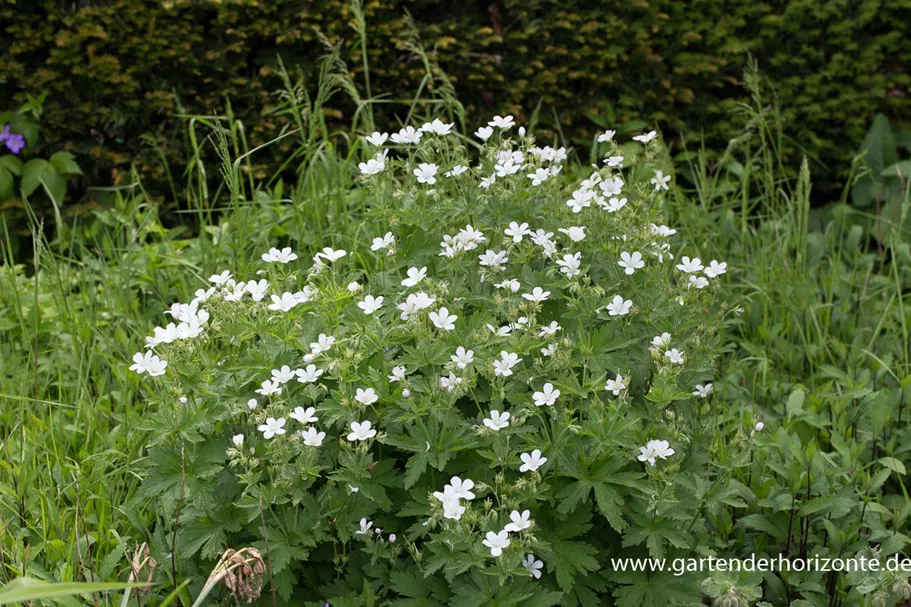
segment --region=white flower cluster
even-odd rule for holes
[[[146,339],[147,351],[135,354],[131,370],[154,377],[168,375],[168,363],[154,352],[179,340],[204,339],[213,321],[208,309],[232,314],[241,309],[252,317],[293,321],[306,317],[324,329],[302,354],[300,361],[257,370],[255,393],[266,401],[262,411],[256,397],[246,402],[263,442],[285,436],[289,418],[300,427],[293,436],[307,448],[323,447],[328,434],[315,426],[323,415],[323,428],[345,423],[347,448],[366,454],[374,442],[388,440],[373,424],[391,432],[382,410],[393,402],[411,398],[416,384],[421,398],[459,398],[483,376],[493,391],[510,382],[526,382],[531,393],[520,407],[518,401],[502,398],[471,421],[474,434],[494,440],[517,433],[528,415],[521,407],[543,415],[570,406],[578,391],[560,379],[558,369],[568,365],[557,353],[573,350],[573,342],[558,320],[540,323],[539,316],[548,306],[567,305],[569,294],[584,291],[595,304],[583,311],[594,321],[628,327],[649,307],[648,297],[635,289],[655,271],[673,275],[670,239],[675,229],[641,220],[644,206],[668,188],[670,176],[656,170],[648,188],[630,189],[613,130],[598,137],[613,146],[602,170],[594,172],[567,195],[554,181],[567,157],[566,149],[533,146],[522,131],[520,139],[528,142],[520,150],[505,136],[515,124],[512,116],[497,116],[474,134],[492,149],[475,172],[480,196],[490,196],[515,182],[548,194],[557,215],[567,218],[561,228],[528,214],[527,222],[513,216],[497,225],[484,218],[439,225],[443,233],[439,255],[394,265],[377,280],[360,266],[360,253],[324,247],[312,257],[313,265],[305,274],[293,266],[274,272],[263,270],[268,279],[236,281],[229,270],[210,277],[211,288],[199,290],[189,304],[175,304],[166,312],[175,320]],[[428,187],[464,184],[446,181],[471,171],[461,158],[445,167],[428,161],[411,164],[391,157],[387,141],[399,147],[425,149],[420,141],[450,136],[453,126],[436,119],[418,128],[407,126],[392,134],[375,132],[364,140],[379,151],[358,166],[367,184],[393,178],[412,183],[419,201],[435,195]],[[434,371],[392,361],[376,375],[341,378],[335,368],[358,356],[359,338],[365,327],[379,327],[415,339],[437,340],[444,363]],[[442,518],[459,524],[477,495],[491,487],[453,475],[443,489],[432,494]],[[713,260],[706,268],[698,258],[682,257],[675,267],[681,283],[670,300],[695,296],[728,269],[726,263]],[[664,332],[650,341],[652,356],[667,374],[678,372],[694,354],[691,343]],[[510,511],[509,522],[499,531],[487,531],[482,543],[498,558],[518,535],[534,527],[530,509]],[[474,274],[482,288],[496,291],[487,318],[479,321],[451,280],[454,272]],[[396,243],[407,238],[391,223],[372,235],[369,248],[376,262],[396,263]],[[526,432],[524,447],[512,447],[510,457],[522,462],[517,471],[539,481],[539,471],[549,460]],[[595,383],[622,404],[636,385],[633,369],[614,369],[598,377]],[[648,440],[636,457],[650,468],[676,454],[668,440]],[[327,393],[329,381],[336,385],[343,401],[290,408],[291,392]],[[293,265],[300,257],[288,246],[261,254],[264,264]],[[532,577],[540,578],[543,563],[530,553],[521,562]],[[323,300],[344,326],[319,324]],[[693,386],[692,396],[705,399],[714,392],[711,382]],[[356,534],[368,536],[373,523],[364,517]],[[653,132],[632,138],[647,146],[658,136]],[[231,437],[235,450],[244,451],[243,433]],[[606,257],[596,276],[589,265]],[[536,272],[522,268],[533,263],[544,268]],[[625,226],[611,234],[604,224]],[[398,166],[406,166],[405,174],[393,175]],[[295,282],[304,275],[310,285]]]

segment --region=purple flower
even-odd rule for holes
[[[25,147],[25,142],[24,137],[20,134],[10,134],[6,139],[6,145],[10,151],[14,154],[18,155],[21,150]]]
[[[0,143],[5,143],[8,149],[14,154],[18,154],[25,146],[25,142],[24,137],[20,134],[15,134],[10,132],[10,125],[6,124],[0,134]]]

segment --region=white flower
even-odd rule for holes
[[[311,342],[309,345],[311,349],[311,354],[316,355],[329,350],[334,344],[336,340],[335,337],[325,335],[322,332],[318,337],[317,342]]]
[[[466,508],[459,503],[457,499],[451,499],[443,502],[444,517],[448,519],[459,520],[464,513]]]
[[[626,300],[620,295],[615,295],[611,302],[607,307],[609,316],[620,316],[627,315],[630,311],[632,304],[631,300]]]
[[[542,575],[542,570],[544,565],[542,561],[536,559],[534,555],[530,553],[522,560],[522,566],[528,570],[530,577],[534,577],[536,579],[540,579]]]
[[[389,534],[388,539],[388,540],[390,543],[394,543],[396,541],[397,537],[395,534]]]
[[[605,209],[610,213],[616,212],[623,208],[627,203],[627,198],[623,198],[611,197]]]
[[[764,423],[760,421],[759,423],[758,421],[754,427],[754,431],[756,432],[760,432],[762,431],[764,427]]]
[[[359,529],[355,531],[355,534],[360,535],[368,535],[374,523],[365,518],[362,518],[359,523]]]
[[[306,285],[302,290],[292,294],[297,304],[301,304],[306,303],[312,300],[314,292],[312,288]]]
[[[231,281],[226,287],[224,297],[226,301],[235,302],[242,301],[244,296],[247,292],[246,283],[242,282],[234,283]]]
[[[690,259],[690,258],[684,255],[681,259],[681,263],[676,265],[677,269],[685,273],[695,273],[703,270],[703,266],[699,258]]]
[[[464,480],[457,476],[452,476],[448,485],[444,487],[444,493],[449,493],[458,499],[464,499],[470,501],[475,499],[475,494],[470,490],[474,488],[475,484],[471,479],[464,479]]]
[[[500,129],[507,130],[514,126],[514,118],[510,115],[503,117],[495,115],[492,120],[487,123],[491,127],[495,127]]]
[[[383,237],[377,237],[373,238],[371,247],[371,251],[377,251],[383,249],[388,249],[394,245],[395,241],[393,234],[391,232],[387,232]]]
[[[579,213],[583,208],[587,208],[591,206],[591,201],[595,194],[589,190],[584,190],[580,189],[574,191],[572,194],[572,198],[566,201],[566,205],[571,208],[573,213]]]
[[[703,398],[707,398],[714,391],[712,383],[708,383],[704,385],[700,384],[696,384],[691,395]]]
[[[487,141],[491,137],[493,133],[493,128],[489,126],[485,126],[480,128],[473,134],[477,137],[483,141]]]
[[[540,350],[542,355],[550,357],[555,354],[557,348],[556,344],[553,343]]]
[[[536,187],[548,179],[551,175],[549,170],[544,168],[538,168],[535,172],[531,174],[527,174],[527,177],[532,180],[532,186]]]
[[[546,301],[549,297],[551,293],[550,291],[545,291],[540,287],[535,287],[531,293],[526,293],[521,296],[528,301],[535,302],[541,302]]]
[[[481,543],[489,548],[492,557],[497,557],[501,555],[503,550],[510,545],[510,541],[508,537],[508,533],[505,529],[497,533],[491,531],[487,532],[485,538]]]
[[[691,274],[689,274],[687,288],[695,287],[697,289],[702,289],[709,285],[709,280],[702,276],[698,276]]]
[[[514,293],[518,291],[521,287],[521,283],[517,280],[513,279],[509,279],[495,284],[495,288],[504,289],[509,290]]]
[[[277,384],[285,384],[295,377],[296,373],[288,365],[284,365],[279,369],[275,369],[271,371],[272,381]]]
[[[297,369],[296,372],[298,378],[297,381],[301,383],[312,383],[317,381],[324,372],[323,370],[319,369],[314,364],[310,364],[304,369]]]
[[[514,510],[510,513],[510,519],[512,522],[506,525],[504,529],[506,531],[515,533],[531,527],[532,523],[530,519],[530,510],[527,509],[521,512]]]
[[[412,287],[416,285],[426,277],[427,271],[426,266],[419,269],[412,267],[407,270],[407,277],[401,281],[401,285],[407,287]]]
[[[474,353],[472,350],[467,350],[463,347],[459,346],[456,351],[456,354],[451,356],[451,360],[455,363],[459,369],[464,369],[473,361]]]
[[[269,284],[265,279],[257,281],[251,281],[246,284],[246,290],[251,296],[252,300],[258,302],[264,300]]]
[[[677,364],[681,365],[684,364],[684,353],[680,351],[676,348],[671,349],[666,351],[663,355],[673,364]]]
[[[656,131],[651,131],[646,134],[642,135],[634,136],[633,140],[643,143],[647,143],[655,139],[657,135]]]
[[[487,189],[496,182],[496,174],[492,174],[488,177],[482,178],[479,186],[483,189]]]
[[[197,289],[194,294],[194,302],[201,303],[207,301],[215,292],[215,286],[206,290],[202,289]]]
[[[388,376],[388,380],[392,383],[405,380],[406,372],[406,367],[399,365],[392,368],[392,374]]]
[[[139,374],[147,373],[152,377],[163,375],[168,364],[167,361],[163,360],[158,356],[148,351],[144,353],[135,353],[132,359],[134,364],[129,367],[129,370],[134,371]]]
[[[438,170],[438,166],[436,164],[426,163],[421,163],[418,168],[414,169],[413,172],[419,183],[433,185],[437,182],[435,176]]]
[[[618,177],[619,178],[608,178],[603,180],[598,184],[604,195],[610,197],[619,195],[621,193],[624,183],[622,179]]]
[[[385,159],[371,158],[365,162],[361,162],[357,165],[362,175],[373,175],[381,173],[385,168]]]
[[[431,298],[425,292],[420,292],[415,294],[411,294],[407,297],[405,302],[398,305],[397,307],[401,312],[400,316],[402,320],[409,320],[411,316],[429,307],[435,302],[435,298]]]
[[[257,389],[255,392],[260,394],[264,396],[268,396],[273,394],[277,395],[281,394],[282,390],[281,384],[274,382],[270,380],[266,380],[261,383],[261,388]]]
[[[621,155],[608,156],[610,157],[605,158],[603,162],[609,167],[622,167],[625,158]]]
[[[524,453],[520,454],[520,458],[523,463],[519,468],[520,472],[534,472],[536,471],[547,462],[547,458],[542,456],[542,451],[536,449],[529,453]]]
[[[654,224],[650,224],[650,229],[653,234],[658,236],[667,237],[671,236],[676,234],[676,229],[670,228],[668,226],[664,225],[659,226]]]
[[[259,402],[255,399],[250,399],[247,401],[247,405],[250,410],[255,410],[258,406]]]
[[[664,190],[668,190],[668,183],[671,178],[670,174],[665,176],[661,170],[657,170],[654,177],[649,181],[654,187],[655,191]]]
[[[330,247],[325,247],[316,255],[314,259],[317,260],[321,258],[325,259],[330,262],[336,261],[346,256],[347,252],[344,250],[335,250]]]
[[[362,441],[375,437],[377,433],[376,429],[371,428],[371,421],[365,421],[363,422],[352,422],[350,425],[352,432],[347,435],[347,439],[349,442]]]
[[[371,144],[375,146],[381,146],[385,143],[389,136],[388,133],[381,133],[375,131],[369,136],[365,137],[366,141]]]
[[[311,426],[299,433],[305,445],[310,446],[317,447],[321,446],[326,435],[326,433],[317,431],[315,427]]]
[[[561,268],[560,270],[568,279],[580,274],[581,258],[581,253],[576,253],[571,255],[569,254],[564,255],[562,259],[556,261],[557,265]]]
[[[276,262],[286,264],[299,258],[292,250],[290,247],[286,247],[280,250],[276,248],[271,248],[269,252],[264,254],[261,256],[262,260],[268,263],[274,263]]]
[[[657,459],[665,459],[669,456],[675,453],[674,449],[669,447],[669,442],[665,440],[649,440],[645,446],[640,448],[640,454],[637,460],[644,462],[648,462],[649,465],[654,466]]]
[[[507,377],[512,375],[512,367],[522,360],[514,353],[509,353],[505,351],[501,351],[501,359],[493,362],[495,376],[500,376]]]
[[[412,126],[406,126],[396,133],[392,134],[391,138],[394,143],[405,144],[415,144],[419,142],[423,133],[417,130]]]
[[[379,398],[374,389],[372,388],[357,388],[356,391],[355,400],[365,406],[369,406],[376,402]]]
[[[498,431],[509,426],[509,422],[510,416],[508,412],[504,411],[502,413],[496,410],[490,410],[488,418],[484,418],[483,422],[485,426],[495,431]]]
[[[369,315],[380,309],[384,300],[384,296],[376,297],[368,295],[361,301],[357,305],[365,314]]]
[[[522,241],[523,236],[530,234],[531,232],[527,223],[518,223],[514,221],[509,224],[509,226],[504,231],[505,235],[510,236],[515,244]]]
[[[551,336],[556,334],[561,328],[557,321],[552,321],[549,325],[545,325],[541,327],[538,333],[539,337]]]
[[[548,382],[544,384],[542,391],[537,391],[533,393],[533,399],[536,406],[553,406],[557,398],[561,395],[561,391],[558,389],[554,389],[553,384]]]
[[[356,281],[350,281],[346,288],[349,292],[353,293],[357,293],[362,289],[362,285]]]
[[[285,434],[285,429],[284,427],[286,422],[285,418],[280,418],[276,420],[275,418],[269,417],[266,422],[258,427],[258,430],[263,433],[264,439],[270,439],[277,435],[281,435]]]
[[[419,131],[432,133],[440,135],[449,135],[454,125],[452,124],[443,123],[438,117],[430,123],[424,123]]]
[[[232,437],[232,442],[235,446],[239,448],[243,445],[244,441],[244,435],[242,434],[237,434]]]
[[[661,349],[668,347],[672,338],[668,332],[664,332],[659,336],[654,337],[651,342],[652,346]]]
[[[463,379],[450,372],[448,376],[440,378],[439,382],[441,388],[446,390],[449,392],[453,392],[455,388],[459,385],[463,383]]]
[[[434,326],[442,330],[449,331],[454,330],[454,322],[459,318],[455,315],[450,315],[448,309],[445,307],[441,307],[438,312],[430,312],[429,317]]]
[[[286,292],[280,296],[274,295],[270,296],[273,303],[268,305],[268,309],[276,311],[288,312],[296,306],[302,303],[294,293]]]
[[[727,266],[726,262],[719,262],[713,259],[710,263],[708,267],[704,269],[704,274],[710,278],[717,277],[726,273]]]
[[[613,137],[615,136],[616,132],[615,130],[607,130],[598,135],[597,141],[600,143],[608,142],[612,141]]]
[[[605,389],[610,392],[616,396],[619,396],[622,391],[627,388],[626,379],[619,374],[617,374],[615,378],[606,380]]]
[[[506,251],[495,251],[488,249],[485,254],[479,255],[479,261],[481,266],[489,267],[496,270],[501,268],[509,260]]]
[[[626,252],[621,252],[621,260],[617,263],[626,270],[624,270],[626,275],[633,275],[637,269],[640,269],[645,266],[641,253],[637,251],[632,253]]]
[[[290,415],[290,418],[295,420],[302,424],[307,424],[316,422],[319,418],[315,416],[316,410],[314,407],[309,407],[305,409],[299,406],[294,409]]]
[[[468,166],[461,165],[457,165],[452,167],[452,169],[446,172],[445,175],[447,177],[455,177],[461,175],[469,170]]]
[[[582,226],[572,226],[568,228],[562,228],[558,229],[558,231],[565,234],[569,237],[572,242],[578,242],[583,241],[586,235],[585,232],[586,227]]]
[[[226,285],[229,280],[231,279],[232,275],[229,271],[225,270],[220,274],[214,274],[209,277],[209,281],[219,287]]]

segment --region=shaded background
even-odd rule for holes
[[[911,0],[802,0],[767,2],[748,0],[695,0],[575,1],[513,0],[454,2],[419,0],[369,0],[365,2],[372,91],[412,99],[425,72],[421,59],[407,48],[410,15],[420,42],[452,81],[472,128],[494,113],[512,113],[524,121],[538,107],[539,135],[582,147],[603,127],[637,119],[660,128],[670,144],[706,142],[711,150],[722,150],[732,134],[737,105],[749,95],[739,83],[749,53],[776,91],[791,137],[785,144],[796,168],[800,155],[810,156],[816,197],[829,198],[843,187],[846,172],[875,113],[882,112],[899,125],[911,120],[909,61],[911,54]],[[130,165],[136,166],[147,188],[167,205],[166,161],[178,180],[190,154],[181,113],[224,113],[228,100],[254,146],[277,136],[285,119],[268,113],[276,104],[278,56],[287,65],[313,74],[326,48],[321,36],[334,43],[343,39],[342,55],[355,82],[363,83],[361,56],[348,0],[0,0],[0,109],[14,109],[30,95],[46,94],[38,154],[64,149],[73,152],[86,175],[68,197],[68,206],[93,199],[83,186],[123,183]],[[256,156],[266,172],[280,165],[285,150],[278,146]],[[378,114],[378,124],[395,127],[395,105]],[[350,108],[339,102],[335,112],[341,126],[349,123]]]

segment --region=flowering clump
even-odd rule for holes
[[[621,146],[612,131],[606,162],[575,182],[564,168],[567,150],[538,145],[510,116],[496,117],[473,133],[482,146],[479,158],[471,159],[449,125],[439,119],[391,134],[374,132],[364,141],[368,157],[358,168],[370,201],[361,230],[305,251],[269,243],[242,264],[248,270],[219,269],[189,303],[172,305],[168,324],[154,329],[130,368],[141,376],[156,407],[159,442],[150,452],[149,482],[156,497],[173,505],[182,498],[173,470],[192,470],[183,491],[199,522],[182,523],[184,557],[213,557],[230,538],[269,547],[275,585],[284,598],[330,599],[338,585],[319,586],[300,566],[346,569],[385,588],[389,600],[400,597],[469,604],[522,604],[533,596],[554,599],[607,588],[599,554],[628,555],[633,548],[659,556],[685,548],[696,530],[684,523],[697,514],[709,457],[690,440],[712,402],[713,360],[728,307],[716,295],[727,265],[716,260],[705,266],[688,248],[680,248],[660,212],[671,179],[654,131]],[[433,584],[405,583],[409,576],[433,576]],[[630,581],[611,580],[618,593]]]

